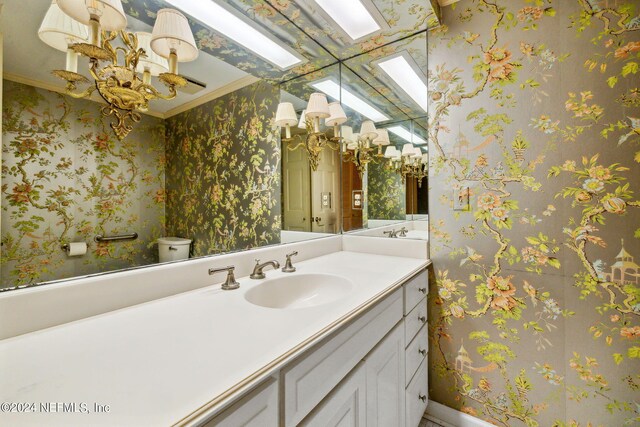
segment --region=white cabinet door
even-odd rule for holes
[[[290,364],[281,371],[281,376],[284,386],[284,427],[295,427],[315,407],[321,402],[363,358],[402,318],[402,290],[398,289],[370,310],[335,334],[315,347],[309,352]]]
[[[375,427],[404,426],[405,422],[405,351],[403,322],[401,321],[395,327],[365,358],[365,362],[367,386],[367,426]]]
[[[366,423],[366,373],[362,361],[341,383],[337,385],[325,399],[299,424],[300,426],[321,427],[365,427]]]
[[[271,378],[259,386],[237,402],[207,423],[204,427],[276,427],[278,424],[278,382]]]

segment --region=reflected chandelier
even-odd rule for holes
[[[116,120],[111,123],[112,130],[120,140],[124,139],[133,128],[133,124],[141,119],[139,112],[148,111],[150,101],[156,99],[170,100],[177,96],[176,88],[187,85],[186,79],[178,74],[178,62],[187,62],[197,59],[198,50],[186,17],[178,11],[171,9],[162,9],[158,11],[152,34],[141,32],[126,32],[127,20],[120,0],[53,0],[38,32],[42,41],[54,48],[67,53],[66,70],[53,70],[54,75],[66,81],[66,93],[75,98],[88,98],[96,90],[107,103],[102,109],[103,117],[114,116]],[[78,84],[92,83],[88,78],[77,72],[79,55],[89,58],[89,71],[93,84],[83,91],[77,92]],[[168,89],[168,93],[164,94],[154,87],[151,81],[151,76],[156,76]],[[119,35],[119,46],[111,44]]]
[[[423,153],[419,147],[414,147],[412,143],[408,143],[403,146],[401,153],[396,147],[391,146],[386,149],[384,157],[388,159],[387,168],[401,175],[403,182],[408,178],[416,178],[418,182],[418,187],[421,188],[423,178],[428,176],[428,153]]]
[[[361,178],[363,177],[369,163],[377,163],[383,156],[381,147],[390,143],[387,129],[377,129],[372,121],[366,119],[361,126],[360,133],[354,134],[351,127],[342,127],[343,145],[343,160],[346,162],[353,162]]]
[[[284,102],[279,104],[276,114],[275,125],[285,128],[285,136],[282,141],[288,143],[299,141],[294,145],[288,145],[287,148],[292,151],[301,148],[306,149],[312,171],[316,171],[319,165],[321,151],[327,148],[338,152],[340,146],[339,125],[346,122],[347,118],[339,102],[333,102],[329,104],[325,95],[321,93],[312,93],[306,109],[302,111],[299,123],[292,103]],[[320,118],[325,118],[325,125],[334,128],[334,137],[328,138],[325,132],[320,131]],[[291,136],[290,127],[295,125],[308,131],[305,136],[297,135]]]

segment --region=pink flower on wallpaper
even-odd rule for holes
[[[483,57],[484,63],[489,65],[490,70],[489,73],[489,81],[507,80],[511,78],[514,68],[514,64],[510,62],[512,55],[506,48],[501,48],[495,47],[484,53]]]
[[[489,193],[484,193],[478,197],[477,205],[481,209],[486,210],[490,210],[499,206],[502,204],[500,198],[496,194],[488,192]]]
[[[625,338],[632,339],[640,338],[640,326],[634,326],[632,327],[625,327],[621,328],[620,333],[621,336]]]
[[[524,7],[518,12],[517,17],[520,22],[530,22],[538,20],[543,16],[543,9],[538,7]]]
[[[624,59],[628,57],[631,53],[638,51],[640,51],[640,41],[632,41],[634,42],[630,42],[623,46],[617,49],[616,50],[614,54],[615,58],[620,59]]]

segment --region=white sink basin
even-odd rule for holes
[[[244,297],[250,303],[267,308],[292,309],[303,308],[316,306],[334,301],[348,294],[354,287],[352,282],[340,276],[325,274],[299,274],[294,273],[290,275],[269,279],[247,291]]]

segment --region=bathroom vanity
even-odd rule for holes
[[[426,357],[428,351],[426,317],[427,271],[423,270],[395,289],[392,289],[369,309],[348,322],[341,328],[294,360],[284,365],[281,369],[206,424],[208,426],[318,426],[417,426],[427,406],[428,387]]]
[[[236,265],[240,288],[229,292],[219,289],[224,276],[206,279],[215,284],[86,317],[0,340],[0,361],[4,367],[0,399],[4,402],[42,403],[51,402],[87,404],[89,413],[64,412],[0,413],[0,425],[215,425],[240,426],[346,425],[417,426],[427,404],[427,258],[416,249],[419,242],[390,242],[386,239],[339,236],[316,242],[303,242],[164,266],[164,277],[205,278],[206,266]],[[285,260],[283,254],[292,250],[302,253],[293,273],[265,269],[266,279],[252,280],[247,277],[252,258]],[[109,301],[109,288],[103,285],[97,293]],[[108,411],[93,411],[94,405],[110,407]],[[33,292],[55,292],[53,288]],[[134,271],[127,274],[150,275]],[[55,305],[56,298],[46,298]]]

